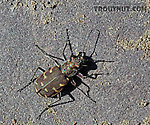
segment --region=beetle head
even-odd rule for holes
[[[81,66],[82,68],[82,64],[83,66],[86,62],[86,56],[85,52],[79,52],[77,56],[73,55],[71,58],[71,62],[75,64],[74,65],[77,67],[80,67]]]

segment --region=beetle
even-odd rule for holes
[[[76,86],[76,84],[73,79],[73,76],[77,76],[81,78],[85,78],[84,77],[80,72],[80,68],[81,69],[87,66],[86,63],[89,60],[86,58],[86,54],[83,50],[83,52],[79,52],[78,55],[74,55],[72,49],[68,33],[68,29],[66,29],[67,35],[67,41],[64,47],[63,51],[63,55],[64,59],[60,58],[61,57],[56,57],[52,55],[47,53],[37,45],[35,45],[37,48],[41,50],[44,54],[48,56],[53,60],[55,61],[56,65],[57,66],[51,67],[45,71],[43,68],[39,67],[35,71],[33,76],[28,84],[22,88],[17,91],[21,91],[32,83],[35,82],[35,90],[38,95],[45,97],[53,97],[57,95],[59,96],[59,99],[56,101],[51,104],[53,104],[60,100],[61,100],[61,92],[66,85],[67,85],[70,80],[72,84],[72,85]],[[67,46],[68,44],[71,52],[71,54],[70,58],[67,62],[67,59],[64,53]],[[100,33],[98,29],[97,31],[99,32],[98,35],[95,45],[94,50],[90,56],[91,58],[95,50],[99,37]],[[35,78],[34,77],[36,73],[39,69],[40,70],[44,72],[39,76]],[[65,61],[65,63],[61,65],[59,64],[57,60]]]

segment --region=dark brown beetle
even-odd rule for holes
[[[40,96],[47,97],[53,97],[58,94],[60,99],[52,103],[53,104],[60,100],[61,98],[61,92],[64,87],[65,86],[66,86],[69,81],[75,86],[76,84],[72,79],[72,77],[76,75],[77,76],[81,78],[83,78],[83,75],[78,71],[82,68],[87,66],[86,63],[88,61],[85,57],[85,52],[79,52],[79,53],[76,57],[73,53],[69,38],[68,32],[68,28],[67,31],[67,38],[68,44],[67,41],[63,50],[63,55],[64,59],[48,54],[37,45],[35,46],[37,47],[46,55],[50,57],[50,58],[54,60],[57,65],[57,66],[52,67],[45,71],[40,67],[38,67],[29,83],[25,86],[19,90],[20,92],[25,88],[31,84],[33,82],[35,82],[35,89],[36,93],[40,95]],[[67,45],[69,45],[71,53],[70,59],[68,62],[64,53],[65,49],[66,49]],[[39,69],[44,72],[38,77],[34,78],[34,77],[36,73]],[[99,32],[95,45],[94,50],[90,56],[91,58],[95,50],[96,46],[97,43],[99,38],[100,32]],[[56,59],[64,61],[65,60],[67,61],[62,65],[60,65]]]
[[[65,62],[63,65],[53,66],[55,67],[50,68],[38,77],[36,78],[35,83],[35,87],[36,93],[37,93],[42,96],[47,97],[52,97],[61,92],[62,88],[63,90],[64,86],[66,86],[69,81],[69,78],[75,75],[77,75],[77,73],[80,68],[81,63],[85,62],[84,61],[84,55],[81,55],[84,53],[79,53],[77,57],[73,56],[70,61]],[[80,77],[82,77],[81,74]],[[72,82],[71,83],[74,85]]]

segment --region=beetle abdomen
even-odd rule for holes
[[[36,92],[40,95],[46,97],[52,97],[59,93],[67,83],[68,83],[69,79],[65,77],[65,75],[60,71],[59,67],[55,66],[55,67],[50,68],[46,71],[40,76],[39,76],[35,82],[36,82],[35,87]]]

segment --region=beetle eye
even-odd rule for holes
[[[84,52],[79,52],[78,56],[82,57],[86,55],[85,54]]]

